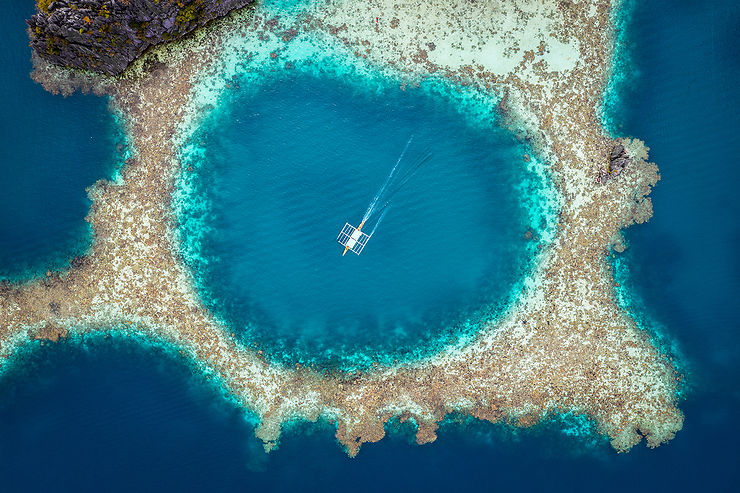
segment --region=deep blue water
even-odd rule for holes
[[[524,238],[531,228],[528,208],[519,197],[522,183],[529,179],[521,163],[526,149],[504,130],[469,126],[450,103],[417,90],[402,90],[395,84],[380,88],[294,71],[270,75],[264,86],[235,96],[196,136],[206,151],[197,169],[201,191],[191,201],[198,214],[205,200],[212,204],[202,245],[195,266],[211,304],[238,331],[251,324],[244,338],[290,353],[300,347],[305,355],[346,353],[391,348],[398,356],[487,304],[504,305],[516,282],[523,276],[536,243]],[[408,148],[380,206],[391,203],[387,213],[361,255],[341,255],[343,249],[335,240],[346,220],[357,227],[367,207],[411,138]],[[428,149],[432,158],[401,189],[403,178]],[[364,231],[370,234],[381,214],[380,210],[369,219]]]
[[[111,173],[116,155],[117,136],[115,124],[104,99],[91,96],[76,95],[66,98],[51,95],[30,79],[31,62],[24,19],[33,12],[33,2],[7,1],[3,2],[3,14],[0,24],[5,37],[0,56],[1,113],[0,124],[0,233],[0,278],[16,278],[64,266],[70,258],[85,251],[91,241],[90,229],[84,219],[90,207],[84,188]]]
[[[365,445],[357,459],[347,459],[327,430],[298,430],[283,439],[280,449],[265,458],[260,454],[243,417],[178,359],[123,343],[93,343],[88,351],[67,343],[40,348],[0,380],[0,476],[4,491],[173,489],[218,491],[264,489],[318,491],[343,488],[358,490],[428,490],[645,491],[737,491],[740,429],[735,413],[740,409],[737,320],[739,265],[733,251],[738,242],[735,151],[738,147],[740,58],[738,54],[740,8],[733,2],[682,2],[652,1],[639,4],[629,29],[633,68],[639,71],[623,101],[622,131],[646,140],[663,177],[653,193],[656,214],[649,223],[629,229],[630,247],[622,258],[629,270],[629,284],[636,296],[634,304],[653,328],[662,326],[684,355],[692,385],[681,407],[687,415],[684,428],[672,442],[652,451],[638,445],[631,453],[615,455],[605,444],[563,436],[557,429],[511,433],[501,426],[479,425],[443,428],[438,442],[418,448],[402,431],[376,444]]]

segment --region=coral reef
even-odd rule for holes
[[[59,332],[46,326],[65,328],[73,337],[112,329],[170,343],[215,377],[233,398],[260,418],[256,433],[270,450],[277,445],[284,422],[323,419],[335,424],[337,438],[353,456],[363,443],[382,439],[389,419],[415,422],[418,444],[435,440],[438,423],[453,412],[524,428],[561,412],[590,418],[618,451],[626,451],[644,438],[651,448],[671,439],[682,426],[683,416],[677,405],[678,375],[671,360],[617,303],[608,255],[622,228],[650,217],[649,192],[658,179],[657,167],[647,161],[647,148],[639,139],[612,139],[603,128],[597,111],[609,71],[613,36],[610,2],[531,2],[527,1],[473,2],[372,0],[319,2],[285,25],[266,6],[219,21],[176,44],[162,45],[139,59],[118,80],[105,82],[135,152],[115,182],[101,181],[89,188],[92,206],[89,216],[96,237],[90,252],[66,271],[20,285],[0,285],[0,355],[7,356],[34,337],[56,338]],[[237,64],[255,63],[258,46],[265,54],[264,64],[297,64],[300,60],[290,58],[290,45],[302,41],[348,60],[365,60],[380,70],[389,71],[413,86],[433,74],[454,87],[472,86],[500,97],[505,123],[534,145],[562,199],[555,238],[542,252],[519,297],[498,321],[483,326],[474,339],[410,363],[375,367],[365,372],[323,372],[318,368],[270,364],[261,352],[239,343],[225,325],[203,307],[191,276],[180,257],[171,212],[172,191],[182,167],[178,159],[181,128],[203,108],[196,95],[204,80],[218,80],[227,54],[239,60]],[[594,178],[621,145],[630,160],[601,185]],[[53,87],[53,72],[47,66],[35,76]]]

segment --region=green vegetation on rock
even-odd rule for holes
[[[37,0],[36,2],[37,8],[39,11],[48,12],[48,8],[50,4],[51,4],[53,0]]]
[[[181,24],[193,21],[197,19],[199,12],[198,12],[202,7],[202,1],[196,0],[191,3],[181,8],[176,17],[176,23]],[[178,5],[182,5],[180,2]]]

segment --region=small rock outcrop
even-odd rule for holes
[[[621,144],[617,144],[612,151],[610,157],[610,161],[608,170],[610,174],[615,176],[619,175],[629,162],[629,158],[626,151],[625,147]]]
[[[630,159],[625,148],[622,144],[616,144],[611,153],[608,164],[603,168],[601,170],[596,182],[604,184],[609,178],[618,176],[625,168],[629,164]]]
[[[225,15],[234,9],[246,6],[255,0],[37,0],[37,11],[28,21],[31,46],[39,56],[53,63],[71,68],[84,69],[115,76],[121,72],[150,46],[177,39],[211,20]]]

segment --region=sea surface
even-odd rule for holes
[[[736,84],[740,77],[740,7],[733,1],[675,2],[651,0],[637,3],[629,19],[618,73],[625,76],[609,116],[617,133],[645,139],[663,177],[652,194],[655,214],[650,222],[627,230],[628,250],[614,258],[625,304],[680,363],[689,383],[683,391],[684,427],[671,442],[652,451],[640,444],[627,454],[617,454],[584,424],[566,418],[524,431],[458,419],[443,425],[436,443],[414,446],[410,428],[390,423],[390,436],[377,444],[365,444],[356,459],[348,459],[326,425],[297,425],[286,433],[278,450],[266,456],[254,436],[252,420],[222,396],[208,380],[169,351],[117,337],[36,346],[16,360],[0,377],[0,487],[3,491],[262,490],[302,491],[351,490],[656,491],[737,491],[740,431],[736,415],[740,405],[739,323],[740,265],[735,250],[740,241],[737,201],[740,93]],[[85,186],[112,173],[118,132],[101,99],[91,96],[51,97],[27,78],[29,66],[23,20],[32,7],[7,0],[0,24],[7,35],[3,55],[3,143],[0,170],[2,197],[0,268],[10,276],[43,271],[85,248]],[[365,177],[373,186],[349,186],[344,193],[358,193],[348,205],[336,200],[338,222],[357,218],[405,142],[405,127],[387,145],[379,175]],[[394,231],[403,231],[402,207],[391,209],[368,248],[367,255],[387,255]],[[228,124],[217,145],[231,146],[230,135],[255,128],[259,119],[244,112],[242,122]],[[237,149],[211,160],[233,177]],[[363,257],[344,257],[352,265],[360,267]],[[280,81],[267,90],[281,93]],[[355,147],[341,154],[361,153]],[[261,156],[260,167],[271,165]]]
[[[91,229],[84,219],[90,204],[84,189],[97,180],[110,176],[118,160],[118,143],[122,140],[113,117],[106,110],[107,102],[103,99],[78,94],[65,98],[50,94],[28,77],[31,67],[25,21],[34,11],[33,2],[4,0],[1,25],[4,39],[0,55],[0,106],[2,110],[0,121],[0,233],[0,279],[18,279],[45,273],[47,269],[65,266],[71,257],[85,252],[91,242]]]

